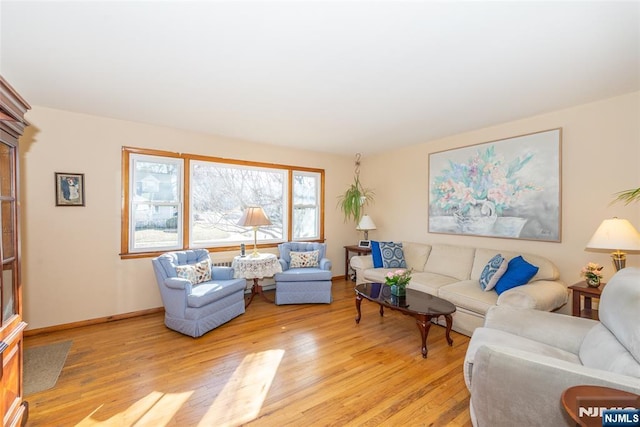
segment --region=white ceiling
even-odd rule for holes
[[[161,125],[253,141],[344,154],[380,152],[394,146],[404,146],[617,95],[640,90],[640,1],[556,2],[311,1],[14,1],[0,0],[0,73],[33,105]]]

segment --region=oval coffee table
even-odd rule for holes
[[[452,313],[456,312],[456,307],[450,302],[423,292],[411,289],[406,289],[406,297],[398,297],[391,295],[390,287],[381,283],[364,283],[355,286],[357,315],[355,321],[359,324],[361,317],[361,309],[360,307],[362,299],[366,299],[380,305],[380,315],[383,316],[385,307],[390,309],[399,311],[404,314],[414,317],[421,334],[422,346],[422,354],[423,358],[427,357],[427,351],[426,341],[431,324],[431,320],[443,315],[446,320],[446,338],[449,345],[453,344],[450,334],[452,323]]]

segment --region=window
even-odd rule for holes
[[[167,158],[155,156],[132,154],[130,158],[130,182],[129,197],[130,209],[129,252],[136,252],[157,249],[182,249],[182,228],[177,226],[181,221],[182,214],[183,160],[178,158]]]
[[[257,238],[259,244],[272,245],[291,240],[323,240],[323,194],[324,170],[295,167],[129,148],[123,150],[123,171],[128,171],[123,177],[123,197],[126,202],[123,211],[122,255],[134,256],[169,250],[200,247],[222,250],[237,248],[241,243],[253,244],[253,230],[236,224],[247,206],[262,206],[273,225],[258,228]]]

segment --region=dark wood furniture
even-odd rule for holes
[[[391,294],[390,286],[380,283],[366,283],[355,286],[357,312],[356,323],[359,323],[361,318],[361,303],[362,299],[367,299],[380,305],[380,315],[383,316],[385,307],[390,309],[399,311],[404,314],[414,317],[419,330],[421,334],[421,349],[423,358],[427,357],[427,349],[426,342],[432,319],[436,319],[440,316],[444,316],[446,320],[446,338],[449,345],[452,346],[453,342],[450,336],[452,324],[452,318],[451,314],[456,311],[456,307],[450,302],[423,292],[411,289],[406,289],[406,297],[396,297]]]
[[[22,300],[19,225],[19,165],[18,140],[28,123],[24,120],[24,114],[30,107],[4,79],[0,76],[0,220],[2,227],[2,239],[0,239],[0,259],[2,266],[2,273],[0,277],[1,322],[0,327],[0,382],[2,389],[0,404],[3,425],[18,425],[26,423],[28,415],[28,405],[23,400],[23,334],[26,324],[22,318]]]
[[[584,426],[602,426],[602,418],[599,413],[595,415],[595,408],[627,408],[629,407],[640,408],[640,396],[632,393],[607,387],[588,385],[579,385],[568,388],[561,394],[561,401],[564,409],[571,418],[577,425]],[[584,408],[581,415],[580,407]]]
[[[599,320],[598,314],[598,310],[592,308],[592,299],[595,298],[599,300],[602,290],[606,284],[602,283],[599,287],[596,288],[588,286],[584,280],[568,287],[572,290],[572,315],[578,317],[591,318],[589,319]],[[584,298],[583,308],[581,302],[581,297]]]
[[[350,245],[348,246],[344,246],[345,252],[345,279],[349,278],[349,266],[350,266],[349,262],[351,253],[355,253],[357,255],[365,255],[371,253],[371,248],[367,247],[363,247],[356,245]]]

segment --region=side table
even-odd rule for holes
[[[572,315],[578,317],[582,317],[599,320],[598,314],[598,310],[592,309],[592,299],[594,298],[599,299],[603,289],[606,284],[602,283],[599,287],[596,288],[588,286],[584,280],[568,287],[572,290],[573,297],[572,298]],[[584,297],[584,308],[581,309],[581,297]]]
[[[354,253],[358,255],[365,255],[371,253],[371,248],[367,247],[363,247],[356,245],[350,245],[344,246],[345,252],[345,279],[349,277],[349,267],[350,253]]]
[[[275,302],[266,297],[263,292],[262,285],[258,282],[265,277],[272,277],[277,273],[282,272],[282,268],[280,262],[274,254],[267,253],[256,256],[249,255],[245,256],[235,256],[231,265],[234,269],[234,278],[238,278],[253,279],[253,284],[251,290],[251,294],[249,299],[245,306],[248,307],[252,301],[255,295],[259,295],[268,302],[272,303]]]
[[[561,402],[564,409],[571,418],[577,425],[590,427],[590,426],[603,426],[602,413],[592,410],[595,408],[640,408],[640,395],[621,390],[601,386],[585,385],[579,385],[570,387],[563,392],[561,396]]]

